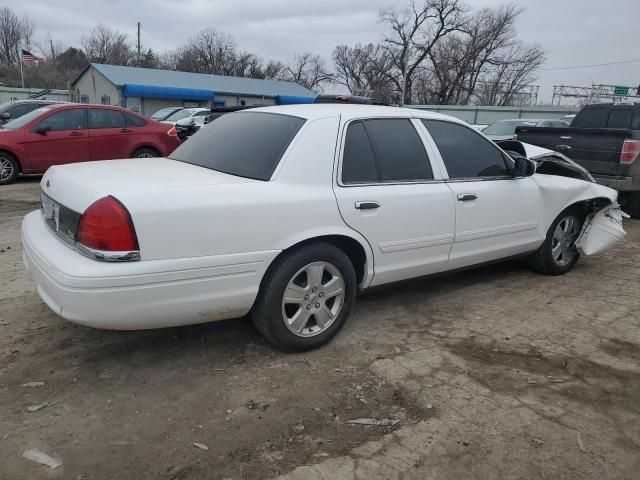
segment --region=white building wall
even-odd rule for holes
[[[121,95],[120,90],[92,67],[89,67],[72,87],[72,93],[74,101],[81,102],[86,99],[86,103],[97,104],[102,104],[102,96],[108,96],[108,104],[113,105],[120,105],[121,101]]]

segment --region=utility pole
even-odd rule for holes
[[[137,21],[137,66],[140,67],[141,65],[141,23]]]

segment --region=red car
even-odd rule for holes
[[[62,104],[48,106],[35,110],[0,127],[0,185],[12,183],[20,173],[28,174],[43,173],[52,165],[98,160],[117,159],[137,157],[161,157],[169,155],[180,143],[172,126],[154,121],[126,109],[110,106],[79,104]]]

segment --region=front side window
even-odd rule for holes
[[[472,129],[456,123],[437,120],[422,120],[434,140],[441,154],[450,178],[454,179],[459,178],[496,177],[508,176],[510,172],[504,156],[497,146],[484,138]]]
[[[372,119],[353,122],[348,127],[345,140],[342,171],[342,182],[346,184],[393,182],[432,180],[433,176],[427,154],[420,138],[409,119]]]
[[[200,132],[175,150],[170,157],[172,159],[233,175],[266,181],[270,179],[287,147],[305,122],[302,118],[287,115],[257,112],[239,112],[224,115],[215,121],[202,128]]]
[[[44,128],[50,128],[50,131],[81,130],[86,128],[86,120],[85,111],[82,107],[78,109],[69,109],[57,112],[50,115],[35,125],[35,129]]]
[[[126,124],[124,116],[121,112],[115,110],[103,109],[91,109],[90,107],[88,114],[88,123],[90,129],[119,128],[124,128]]]

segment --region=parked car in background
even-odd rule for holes
[[[569,125],[561,120],[545,119],[508,119],[495,122],[480,131],[492,140],[508,140],[512,139],[517,127],[521,126],[561,128],[569,127],[567,126]]]
[[[470,124],[471,127],[476,130],[481,132],[482,131],[490,125],[487,124]]]
[[[12,183],[20,173],[26,174],[43,173],[52,165],[99,160],[167,156],[180,144],[177,137],[166,124],[159,123],[120,107],[80,104],[63,104],[61,105],[50,105],[33,111],[0,127],[0,185]]]
[[[570,125],[572,125],[571,124],[573,120],[576,116],[576,114],[571,114],[563,116],[561,119],[559,119]]]
[[[539,128],[520,126],[516,131],[518,140],[559,151],[587,169],[594,177],[598,183],[614,188],[620,192],[620,200],[625,210],[635,218],[640,218],[640,143],[640,103],[615,104],[604,103],[585,106],[576,116],[568,129]]]
[[[177,111],[161,122],[165,123],[175,125],[177,121],[189,118],[193,118],[195,122],[199,124],[204,125],[205,118],[210,114],[211,110],[207,108],[184,108],[178,111]]]
[[[534,175],[535,162],[502,149],[458,119],[426,111],[363,105],[293,105],[252,109],[226,114],[206,126],[165,159],[94,162],[50,168],[42,180],[42,210],[28,214],[22,225],[25,264],[38,285],[37,291],[54,312],[75,323],[106,329],[138,329],[174,326],[238,317],[249,313],[264,337],[285,350],[306,350],[327,343],[347,321],[357,290],[522,255],[536,271],[552,275],[567,273],[580,258],[575,244],[585,222],[591,227],[591,216],[618,215],[615,190],[560,172]],[[587,239],[602,233],[597,228],[588,228]],[[611,235],[599,251],[609,247],[618,238]]]
[[[185,108],[180,106],[176,106],[174,107],[169,107],[159,110],[152,114],[149,118],[156,121],[163,121],[168,119],[172,115],[179,111]]]
[[[16,101],[12,101],[0,104],[0,125],[20,117],[32,111],[45,106],[63,103],[67,103],[69,102],[42,100],[18,100]]]

